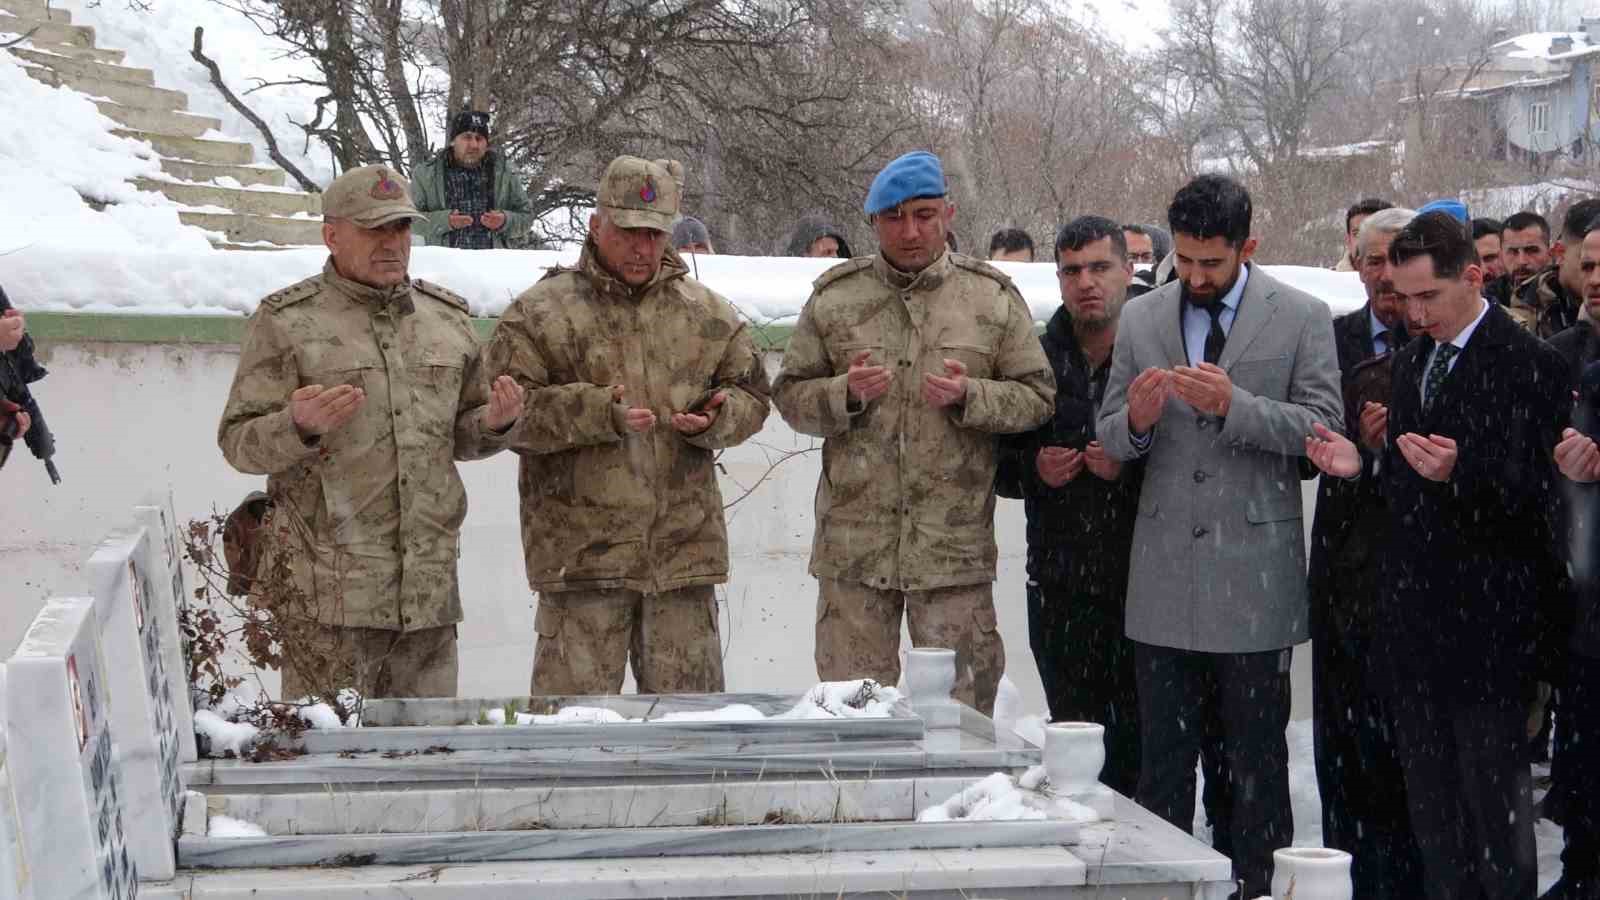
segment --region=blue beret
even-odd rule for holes
[[[1457,199],[1443,199],[1430,202],[1416,210],[1418,215],[1437,212],[1442,212],[1466,224],[1470,222],[1470,219],[1467,206]]]
[[[941,163],[937,156],[927,151],[911,151],[891,161],[873,180],[864,207],[866,214],[873,215],[891,209],[908,200],[921,197],[943,197],[947,191]]]

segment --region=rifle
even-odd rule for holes
[[[18,346],[11,351],[0,353],[0,394],[29,416],[32,424],[23,439],[34,456],[42,461],[53,484],[60,484],[61,477],[53,461],[55,441],[36,399],[32,395],[29,385],[44,378],[48,373],[36,360],[32,337],[25,334]],[[7,429],[0,432],[0,444],[4,445],[0,458],[8,453],[15,436]],[[0,315],[13,307],[2,287],[0,289]]]

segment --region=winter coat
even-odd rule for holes
[[[468,502],[453,460],[478,459],[500,450],[504,440],[480,425],[488,395],[465,299],[420,279],[388,290],[369,287],[339,276],[330,260],[323,272],[265,298],[250,321],[218,433],[219,444],[227,461],[240,472],[268,475],[267,490],[273,506],[264,529],[266,558],[287,540],[288,559],[296,584],[315,605],[317,621],[324,624],[406,631],[455,624],[463,619],[456,574],[460,528]],[[291,392],[311,384],[360,386],[366,397],[355,419],[319,439],[301,440],[287,407]]]
[[[805,256],[812,243],[821,238],[831,236],[839,243],[839,258],[849,259],[853,255],[842,230],[820,216],[801,217],[779,246],[779,255],[793,257]]]
[[[447,237],[451,230],[447,219],[451,211],[446,192],[446,174],[451,148],[447,146],[431,158],[417,165],[412,173],[412,184],[416,208],[426,216],[416,227],[428,246],[448,246]],[[532,221],[530,206],[525,188],[503,156],[491,149],[479,165],[491,167],[494,199],[491,208],[507,213],[505,225],[492,235],[496,249],[525,246]]]
[[[523,543],[528,581],[534,591],[624,589],[654,594],[686,587],[725,583],[729,572],[727,538],[715,459],[718,450],[741,443],[760,430],[769,411],[769,381],[745,321],[728,301],[690,277],[675,249],[667,248],[659,274],[640,289],[631,289],[601,267],[591,240],[573,268],[555,267],[514,301],[498,323],[487,352],[488,372],[511,375],[529,392],[526,415],[510,436],[509,446],[521,456],[519,479]],[[727,395],[710,429],[688,437],[673,429],[669,420],[714,390]],[[650,408],[659,418],[655,429],[644,434],[625,431],[621,417],[627,407]],[[613,401],[613,385],[626,386],[622,405]]]
[[[1508,310],[1513,319],[1540,338],[1548,340],[1578,322],[1582,299],[1572,297],[1560,283],[1558,267],[1551,266],[1523,283],[1514,290]]]
[[[1377,573],[1381,539],[1388,516],[1377,479],[1348,480],[1326,477],[1319,479],[1308,566],[1308,595],[1313,639],[1370,636],[1377,613]],[[1343,432],[1360,447],[1363,464],[1368,470],[1375,455],[1359,443],[1361,402],[1352,386],[1358,366],[1374,359],[1370,304],[1335,319],[1333,327],[1344,401]]]
[[[1036,461],[1039,450],[1046,446],[1063,446],[1083,450],[1095,437],[1095,409],[1091,390],[1103,392],[1110,368],[1109,361],[1093,374],[1074,334],[1071,315],[1064,306],[1056,311],[1039,340],[1054,372],[1056,387],[1054,416],[1038,429],[1004,437],[996,488],[999,496],[1024,499],[1028,545],[1027,573],[1031,581],[1053,587],[1065,587],[1079,596],[1096,598],[1100,612],[1120,623],[1124,614],[1129,559],[1143,469],[1142,460],[1125,464],[1117,481],[1105,481],[1084,469],[1076,478],[1055,489],[1039,478]]]
[[[918,275],[895,271],[880,255],[840,263],[819,277],[789,340],[773,395],[782,416],[796,431],[824,438],[822,468],[815,501],[816,529],[809,571],[816,577],[841,579],[885,590],[920,590],[991,582],[995,578],[994,492],[1000,435],[1033,429],[1046,421],[1053,410],[1054,376],[1033,331],[1031,315],[1011,280],[994,267],[958,254],[945,253]],[[894,373],[888,392],[857,409],[847,397],[847,373],[852,359],[864,350]],[[957,359],[967,367],[968,393],[963,405],[937,410],[921,398],[924,374],[945,375],[944,359]]]
[[[1575,608],[1570,645],[1571,650],[1592,658],[1600,658],[1600,484],[1578,484],[1561,477],[1567,501],[1567,538],[1569,569],[1573,575]],[[1567,362],[1570,390],[1580,390],[1584,368],[1600,360],[1600,335],[1590,323],[1578,323],[1546,342]]]
[[[1560,644],[1558,633],[1569,601],[1557,539],[1561,511],[1552,451],[1572,409],[1565,365],[1558,354],[1518,327],[1503,308],[1491,305],[1424,414],[1419,388],[1435,341],[1425,335],[1415,338],[1395,355],[1386,447],[1377,473],[1389,510],[1380,566],[1381,597],[1376,646],[1382,680],[1403,695],[1421,682],[1431,686],[1430,694],[1469,705],[1525,695],[1537,679],[1550,680],[1561,655],[1545,651]],[[1435,482],[1421,477],[1401,455],[1397,439],[1407,433],[1445,435],[1457,441],[1458,459],[1447,482]]]

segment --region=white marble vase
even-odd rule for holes
[[[1350,874],[1352,859],[1351,854],[1339,850],[1309,847],[1292,847],[1275,850],[1274,855],[1274,873],[1272,881],[1272,899],[1277,900],[1352,900],[1353,889]]]
[[[955,650],[942,648],[914,648],[907,651],[905,681],[914,710],[929,728],[954,728],[960,725],[960,706],[951,696],[956,678]]]
[[[1069,796],[1089,793],[1099,786],[1099,777],[1105,761],[1104,725],[1086,722],[1061,722],[1048,724],[1045,729],[1044,764],[1052,787],[1056,793]]]

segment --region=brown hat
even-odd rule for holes
[[[620,156],[611,162],[602,178],[597,199],[598,205],[606,210],[615,224],[624,228],[647,228],[670,233],[679,210],[683,183],[684,169],[680,162],[665,160],[649,161],[631,156]]]
[[[325,219],[336,218],[350,219],[362,228],[377,228],[403,218],[416,220],[424,218],[414,206],[406,180],[387,166],[371,165],[348,170],[333,181],[322,195],[322,211]]]

